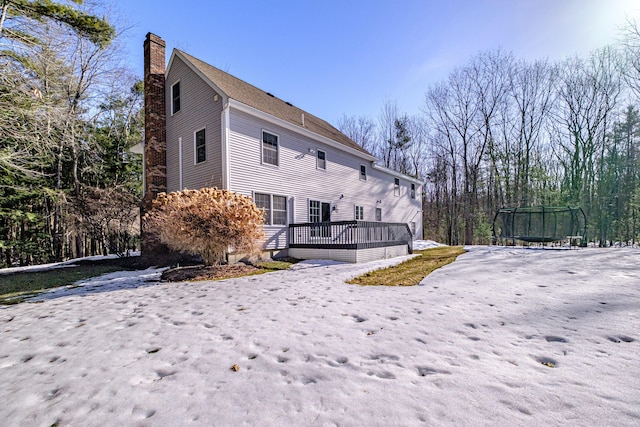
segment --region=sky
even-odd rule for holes
[[[249,425],[272,426],[459,426],[463,425],[548,426],[638,426],[640,422],[640,250],[636,248],[540,248],[472,246],[453,263],[435,271],[415,287],[351,286],[344,281],[369,271],[402,262],[406,257],[355,264],[308,260],[294,265],[290,270],[219,281],[159,283],[160,270],[116,272],[66,288],[50,290],[36,299],[41,302],[0,307],[0,418],[4,425],[62,426],[147,425],[170,426]]]
[[[419,114],[428,85],[444,80],[454,68],[464,65],[475,54],[500,48],[520,58],[531,60],[546,58],[555,61],[574,55],[586,56],[591,51],[616,42],[627,19],[640,19],[640,2],[633,0],[365,0],[282,1],[248,0],[221,1],[113,0],[117,11],[127,24],[126,42],[130,66],[142,76],[142,44],[147,32],[154,32],[167,42],[167,58],[173,48],[178,48],[334,124],[344,114],[377,116],[386,100],[397,102],[400,110],[409,114]]]

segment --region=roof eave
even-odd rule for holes
[[[259,118],[266,121],[295,132],[306,136],[312,139],[326,144],[332,147],[359,157],[368,161],[374,162],[376,159],[375,157],[347,146],[331,139],[323,136],[297,125],[279,118],[260,110],[231,98],[229,98],[229,105],[233,108]]]
[[[379,170],[388,174],[408,181],[416,184],[421,185],[423,184],[423,181],[405,174],[401,173],[385,167],[375,163],[374,162],[373,167],[374,169]]]
[[[228,102],[229,96],[209,78],[205,75],[187,58],[182,54],[182,52],[176,49],[173,49],[166,71],[165,79],[168,76],[175,57],[177,56],[187,67],[195,73],[208,85],[217,93],[221,95],[224,105]]]

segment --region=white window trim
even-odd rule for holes
[[[410,198],[412,199],[416,199],[417,194],[416,187],[415,183],[410,183]]]
[[[316,169],[326,171],[327,169],[327,152],[324,150],[320,149],[316,149]],[[324,168],[319,167],[319,157],[318,157],[320,152],[324,153]]]
[[[170,95],[171,113],[172,117],[175,113],[176,114],[182,110],[182,93],[181,80],[178,80],[172,84],[170,90]],[[174,107],[173,88],[178,84],[180,84],[180,91],[179,96],[180,104],[180,108],[178,111],[174,111]]]
[[[360,164],[360,167],[358,171],[360,181],[367,181],[367,177],[368,173],[367,170],[367,166],[363,164]],[[366,168],[365,169],[365,173],[363,178],[362,174],[362,167]]]
[[[290,198],[287,196],[279,194],[275,194],[267,192],[253,191],[252,194],[252,199],[255,203],[256,194],[266,195],[269,196],[269,203],[270,205],[268,223],[263,224],[266,227],[288,227],[290,223],[290,211],[289,202]],[[285,200],[285,210],[286,224],[274,224],[273,221],[274,204],[273,201],[274,196],[279,197],[283,197]]]
[[[270,167],[274,167],[278,168],[280,164],[280,135],[276,133],[262,128],[260,136],[260,154],[261,164]],[[264,160],[264,134],[267,133],[271,135],[276,136],[277,140],[276,164],[266,163]]]
[[[289,223],[289,199],[287,196],[276,194],[270,194],[271,202],[271,226],[280,227],[288,227]],[[273,214],[275,209],[274,206],[274,197],[283,197],[285,200],[285,224],[274,224],[273,221]]]
[[[398,197],[399,196],[401,195],[401,183],[399,178],[395,177],[394,178],[394,196]],[[396,184],[397,181],[397,186]]]
[[[364,206],[360,205],[355,205],[354,208],[354,219],[357,221],[364,221]],[[359,207],[362,213],[362,217],[360,218],[358,218],[358,211]]]
[[[206,163],[208,158],[207,153],[207,136],[206,127],[202,127],[202,128],[196,130],[193,134],[194,159],[194,165],[200,165]],[[205,160],[201,162],[197,162],[197,140],[196,136],[198,132],[202,131],[203,129],[205,132],[204,144],[205,150]]]
[[[310,216],[311,212],[310,203],[311,201],[315,201],[320,202],[321,206],[320,207],[320,216],[322,216],[322,204],[324,203],[329,204],[329,210],[330,220],[333,213],[334,204],[330,201],[329,200],[315,199],[308,198],[307,201],[307,222],[311,223],[312,222]]]
[[[380,208],[375,208],[375,213],[374,211],[375,217],[376,218],[374,218],[376,222],[382,222],[382,209]],[[380,213],[380,219],[378,219],[377,214],[378,210]]]

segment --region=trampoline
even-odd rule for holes
[[[510,239],[515,246],[515,240],[531,243],[546,243],[567,240],[571,241],[580,240],[584,245],[586,232],[586,217],[581,207],[559,206],[535,206],[533,207],[521,207],[501,208],[496,212],[493,223],[493,238],[494,244],[500,239]]]

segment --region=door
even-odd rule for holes
[[[311,227],[311,237],[330,237],[331,235],[330,225],[331,213],[331,208],[330,203],[313,200],[309,200],[309,222],[316,223],[323,223],[320,225]]]

